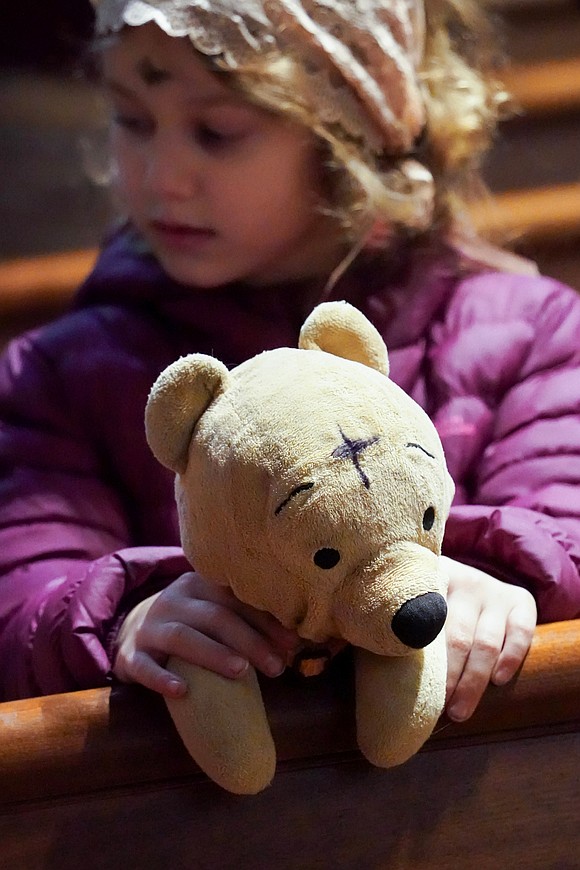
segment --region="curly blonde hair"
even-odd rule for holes
[[[495,40],[491,23],[479,0],[424,0],[426,19],[426,42],[419,77],[424,96],[426,124],[422,135],[411,153],[394,157],[375,155],[362,140],[347,135],[342,128],[322,123],[315,107],[308,99],[308,74],[299,58],[277,52],[259,56],[232,71],[221,61],[196,52],[200,60],[229,86],[260,107],[304,125],[313,132],[323,165],[324,201],[320,207],[341,223],[347,243],[357,245],[377,223],[400,234],[443,233],[465,222],[468,203],[486,190],[481,178],[481,160],[490,145],[507,96],[496,76]],[[100,55],[98,49],[109,42],[108,36],[97,39],[93,61]],[[414,171],[407,171],[411,159]]]
[[[276,54],[260,58],[233,73],[222,68],[225,79],[249,100],[264,108],[289,117],[312,130],[318,141],[325,169],[328,210],[341,221],[351,241],[355,242],[377,220],[403,233],[444,231],[464,219],[467,203],[484,190],[480,172],[482,158],[490,145],[507,96],[496,77],[491,22],[476,0],[425,0],[426,22],[426,45],[420,72],[427,119],[424,132],[411,154],[396,158],[376,157],[361,142],[347,137],[342,130],[321,124],[315,109],[303,96],[308,91],[304,78],[305,74],[298,60]],[[432,201],[427,223],[418,216],[426,213],[422,185],[410,185],[404,167],[410,157],[427,169],[426,178],[432,176],[429,196]],[[211,61],[212,70],[220,71],[219,62]]]

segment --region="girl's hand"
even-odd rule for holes
[[[174,655],[230,678],[242,677],[250,664],[268,676],[276,676],[283,672],[299,643],[297,633],[286,629],[271,615],[239,602],[230,590],[207,582],[196,572],[188,572],[177,579],[164,590],[141,602],[128,614],[119,632],[113,673],[122,681],[139,683],[168,697],[179,697],[185,693],[186,685],[182,680],[165,669],[167,657]]]
[[[448,666],[446,705],[448,718],[457,721],[466,720],[472,715],[490,681],[496,685],[503,685],[513,677],[526,655],[530,646],[537,620],[537,609],[533,596],[525,589],[497,580],[484,572],[442,556],[445,571],[449,574],[448,613],[446,627]]]

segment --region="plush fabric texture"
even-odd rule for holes
[[[447,580],[440,567],[441,543],[454,489],[435,427],[423,410],[388,377],[388,355],[379,334],[359,310],[345,302],[327,302],[316,307],[300,331],[299,347],[266,351],[228,371],[220,361],[199,353],[182,357],[161,373],[152,388],[146,408],[146,436],[155,456],[175,473],[181,537],[186,556],[207,580],[229,586],[241,601],[268,612],[308,642],[322,644],[337,638],[354,645],[357,721],[361,748],[372,762],[385,768],[406,761],[428,738],[445,706],[446,644],[436,640],[445,623]],[[243,688],[182,661],[177,664],[190,689],[186,697],[168,703],[179,731],[198,765],[225,788],[236,793],[255,793],[271,783],[271,765],[261,763],[261,739],[268,728],[257,679]]]
[[[233,681],[207,670],[173,658],[171,669],[188,683],[189,691],[183,699],[166,701],[177,729],[190,755],[214,781],[234,794],[256,794],[270,784],[274,776],[276,765],[276,752],[255,670],[251,667],[243,678]]]
[[[80,291],[74,309],[50,325],[13,341],[0,363],[0,698],[5,699],[105,685],[118,619],[140,599],[161,588],[189,567],[180,547],[172,474],[155,460],[146,443],[143,420],[147,395],[159,372],[180,355],[195,352],[216,356],[230,368],[269,348],[296,346],[300,327],[321,291],[309,283],[254,289],[237,285],[207,292],[188,289],[171,282],[125,227],[111,237],[92,275]],[[437,425],[456,490],[442,548],[445,554],[532,590],[543,622],[580,616],[580,341],[580,299],[551,278],[459,270],[456,255],[445,249],[411,256],[403,248],[389,266],[377,260],[360,261],[336,285],[333,297],[348,299],[370,318],[388,345],[392,379],[421,405]]]
[[[296,627],[305,640],[321,644],[337,636],[381,654],[403,654],[405,645],[393,634],[389,620],[407,600],[422,593],[443,592],[436,561],[453,492],[437,432],[425,412],[372,364],[376,355],[369,339],[369,360],[361,363],[339,355],[339,317],[347,321],[343,353],[349,354],[350,327],[360,327],[361,348],[371,324],[353,307],[337,302],[319,306],[308,321],[325,319],[319,349],[283,348],[262,353],[228,372],[219,361],[201,354],[187,355],[169,366],[156,381],[147,405],[147,436],[156,457],[178,474],[176,488],[182,540],[187,557],[209,581],[229,585],[240,600],[272,613],[288,627]],[[332,338],[333,351],[325,351],[324,336]],[[323,563],[330,557],[332,564],[314,564],[317,550]]]

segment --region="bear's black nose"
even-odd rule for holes
[[[404,603],[399,609],[392,619],[392,629],[397,638],[407,646],[417,650],[423,648],[435,639],[442,629],[446,619],[447,611],[446,601],[439,593],[430,592],[418,596]]]

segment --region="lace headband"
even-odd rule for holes
[[[96,33],[102,35],[118,31],[125,25],[136,26],[153,21],[170,36],[188,36],[196,49],[205,55],[219,58],[229,70],[239,68],[258,54],[273,51],[299,58],[308,83],[308,100],[324,124],[340,126],[348,136],[364,142],[371,152],[395,156],[407,153],[424,127],[425,113],[417,73],[423,50],[425,22],[422,0],[146,0],[92,0],[96,13]]]

